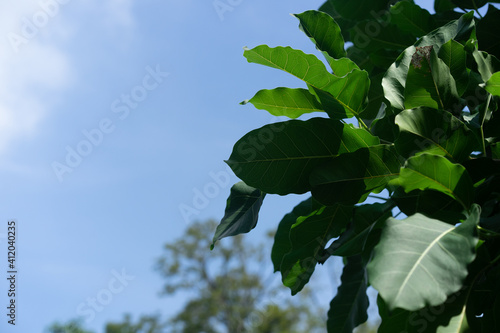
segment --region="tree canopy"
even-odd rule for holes
[[[333,256],[342,256],[345,262],[341,285],[331,302],[326,325],[329,332],[349,332],[367,320],[368,298],[365,291],[370,284],[380,293],[377,302],[382,322],[378,332],[500,332],[500,283],[500,151],[499,146],[500,49],[496,33],[500,27],[500,11],[488,1],[462,0],[435,0],[433,15],[412,1],[328,0],[321,8],[294,15],[300,28],[314,44],[324,60],[290,47],[271,47],[263,45],[245,49],[244,56],[249,62],[284,71],[302,81],[302,87],[262,89],[241,104],[249,103],[276,116],[285,116],[292,119],[265,125],[246,134],[236,142],[227,163],[242,181],[234,185],[227,201],[226,212],[213,237],[212,249],[221,238],[248,232],[257,226],[259,210],[268,194],[306,194],[305,200],[283,217],[276,232],[271,258],[276,271],[281,273],[283,283],[295,295],[306,286],[317,266]]]

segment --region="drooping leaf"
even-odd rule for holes
[[[265,192],[283,195],[291,193],[304,193],[310,190],[309,175],[316,166],[333,158],[342,153],[355,151],[360,148],[378,144],[380,140],[362,129],[356,129],[351,126],[337,121],[324,118],[315,118],[305,121],[293,120],[267,125],[248,133],[235,144],[232,154],[227,162],[237,176],[249,185],[260,189]]]
[[[487,82],[494,73],[500,71],[500,61],[496,57],[485,52],[474,50],[472,53],[473,57],[477,64],[477,68],[483,82]]]
[[[352,153],[346,153],[320,165],[311,173],[310,181],[312,186],[312,194],[314,198],[325,205],[329,205],[337,203],[348,204],[353,204],[358,203],[362,196],[368,193],[384,187],[391,179],[398,177],[401,165],[393,146],[385,145],[380,145],[367,148],[361,148]]]
[[[243,102],[240,104],[252,103],[256,108],[266,110],[274,116],[286,116],[293,119],[297,118],[306,113],[317,112],[323,112],[322,106],[318,101],[315,96],[305,89],[294,89],[281,87],[270,90],[261,90],[253,97],[249,100]]]
[[[451,74],[449,68],[437,55],[432,46],[416,47],[415,53],[413,54],[406,80],[404,95],[405,99],[404,104],[405,108],[409,109],[424,106],[436,109],[450,110],[461,109],[457,90],[455,80]]]
[[[468,39],[474,28],[473,12],[466,13],[458,20],[453,21],[435,30],[419,39],[414,45],[407,48],[390,67],[387,71],[382,82],[386,99],[388,100],[391,106],[397,110],[404,110],[404,94],[408,71],[413,56],[416,50],[416,47],[433,46],[434,50],[439,53],[440,46],[452,39],[459,41]]]
[[[480,207],[475,204],[468,219],[457,227],[417,214],[402,220],[388,219],[379,243],[375,248],[375,255],[372,261],[367,265],[370,282],[378,291],[391,310],[397,308],[413,311],[419,310],[427,305],[436,306],[446,301],[447,297],[461,289],[464,280],[468,273],[467,266],[475,259],[475,248],[478,240],[475,234],[476,226],[479,221]]]
[[[486,83],[485,88],[488,92],[494,95],[499,96],[500,96],[500,72],[496,72],[490,77]]]
[[[312,196],[297,205],[290,213],[286,214],[280,222],[275,235],[274,239],[274,243],[272,248],[271,257],[273,264],[274,268],[274,272],[279,271],[283,258],[291,249],[290,236],[289,238],[291,226],[296,223],[298,218],[302,216],[307,216],[311,214],[314,210]]]
[[[367,321],[368,317],[367,313],[369,302],[366,292],[367,288],[367,279],[366,268],[361,256],[347,258],[347,263],[344,267],[341,279],[341,284],[338,289],[336,296],[332,299],[328,313],[327,330],[330,333],[352,333],[357,326]]]
[[[231,189],[230,195],[228,199],[224,216],[216,230],[211,247],[212,250],[216,242],[225,237],[246,233],[253,229],[257,225],[259,211],[264,199],[265,194],[258,189],[249,186],[242,182],[237,182]]]
[[[299,50],[295,50],[289,47],[281,47],[271,48],[266,45],[262,45],[254,48],[245,50],[244,55],[249,62],[256,63],[274,68],[280,69],[297,77],[313,87],[324,91],[328,93],[345,109],[346,117],[359,114],[364,109],[370,82],[368,78],[368,73],[360,70],[354,70],[347,75],[339,77],[328,72],[325,66],[316,56],[306,54]]]
[[[407,158],[415,154],[426,152],[447,157],[457,162],[461,162],[468,158],[476,143],[474,135],[461,121],[450,113],[445,111],[426,108],[415,108],[417,109],[405,110],[397,115],[395,121],[399,128],[400,133],[395,143],[396,148],[401,155]]]
[[[473,184],[465,168],[459,164],[455,164],[441,156],[424,153],[420,155],[412,157],[408,159],[405,166],[401,169],[399,178],[394,180],[392,184],[402,186],[407,193],[414,190],[427,190],[427,189],[439,191],[457,200],[465,209],[469,209],[473,201]]]
[[[435,28],[435,24],[431,15],[428,11],[413,3],[408,1],[401,1],[390,7],[391,22],[397,26],[402,31],[410,34],[416,37],[420,37],[428,33]]]
[[[320,260],[327,242],[334,237],[338,237],[352,217],[352,207],[338,205],[333,206],[321,207],[306,217],[299,218],[295,224],[291,228],[290,235],[291,251],[283,257],[280,269],[284,285],[290,288],[293,295],[299,292],[308,282],[319,260]]]

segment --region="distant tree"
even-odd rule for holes
[[[117,323],[106,323],[105,333],[164,333],[168,332],[167,327],[167,323],[162,322],[159,315],[145,316],[140,317],[137,323],[132,323],[130,314],[125,314],[123,322]]]
[[[95,332],[84,329],[83,323],[79,320],[75,319],[63,324],[55,322],[44,331],[47,333],[93,333]]]
[[[187,229],[185,235],[176,241],[165,245],[163,254],[157,263],[157,269],[165,279],[163,294],[168,295],[180,291],[195,292],[195,296],[189,300],[183,310],[171,320],[172,332],[187,333],[195,332],[214,333],[224,332],[233,333],[255,332],[260,333],[283,332],[324,332],[324,327],[321,307],[312,301],[311,294],[306,294],[301,298],[293,301],[286,297],[280,297],[286,291],[281,285],[270,283],[263,274],[262,265],[265,261],[263,257],[262,244],[253,245],[239,236],[223,241],[214,251],[207,251],[212,241],[208,236],[214,232],[217,222],[211,221],[194,223]]]

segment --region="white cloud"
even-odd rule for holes
[[[15,140],[33,138],[40,122],[55,106],[53,101],[60,99],[66,89],[75,79],[78,71],[71,66],[71,55],[65,51],[64,44],[77,29],[83,29],[93,15],[88,12],[82,17],[77,15],[75,9],[88,9],[92,12],[100,13],[99,23],[113,34],[120,27],[133,25],[132,0],[99,0],[80,2],[69,0],[34,0],[10,1],[0,0],[0,71],[0,154],[5,152]]]

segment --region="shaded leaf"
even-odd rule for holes
[[[259,211],[264,199],[265,194],[258,189],[249,186],[242,182],[237,182],[231,189],[230,195],[227,201],[225,214],[221,222],[217,227],[211,247],[212,250],[216,242],[225,237],[239,235],[237,234],[247,233],[257,225]]]
[[[333,333],[352,333],[357,326],[367,321],[368,317],[367,313],[369,302],[366,292],[367,288],[367,278],[366,269],[361,256],[347,258],[347,263],[344,267],[341,279],[341,284],[338,289],[336,296],[332,299],[328,313],[327,328],[328,332]]]
[[[380,145],[367,148],[361,148],[352,153],[345,153],[327,162],[318,166],[311,174],[310,180],[312,187],[312,194],[314,198],[325,205],[329,205],[337,203],[348,204],[355,204],[361,199],[363,195],[384,187],[390,180],[398,177],[401,165],[393,146],[385,145]]]
[[[466,53],[462,44],[459,43],[454,40],[451,40],[446,43],[442,45],[439,51],[438,55],[449,68],[451,74],[455,80],[457,91],[460,97],[466,91],[469,79],[469,77],[466,65]]]
[[[338,237],[352,217],[352,207],[338,205],[333,206],[323,207],[316,210],[308,216],[299,218],[296,223],[292,226],[290,233],[291,251],[283,257],[280,269],[282,276],[283,284],[291,289],[292,295],[298,293],[308,282],[319,260],[321,260],[325,246],[331,238]]]
[[[500,57],[500,44],[498,36],[498,31],[500,27],[500,11],[492,5],[490,4],[488,8],[488,11],[484,17],[480,20],[477,25],[477,37],[479,44],[480,49],[496,57]]]
[[[435,28],[435,24],[431,15],[428,11],[413,3],[408,1],[401,1],[390,7],[391,18],[391,22],[397,26],[402,31],[411,34],[415,37],[420,37],[426,34]]]
[[[478,240],[475,235],[475,231],[480,215],[480,207],[475,205],[469,218],[457,227],[417,214],[402,220],[388,219],[379,243],[375,248],[375,255],[372,261],[367,266],[371,284],[378,290],[381,296],[387,304],[390,310],[397,308],[413,311],[420,309],[427,305],[436,306],[446,301],[447,297],[461,289],[463,281],[468,274],[467,267],[475,258],[475,247]]]
[[[306,121],[293,120],[267,125],[248,133],[235,144],[232,154],[227,162],[237,176],[251,186],[258,188],[267,193],[273,193],[282,195],[292,193],[304,193],[310,190],[309,175],[316,166],[346,152],[352,152],[360,148],[378,144],[379,140],[365,130],[352,128],[352,125],[343,124],[338,121],[322,118],[314,118]]]
[[[274,268],[274,272],[279,271],[283,258],[291,249],[290,236],[289,238],[291,226],[296,223],[298,218],[302,216],[307,216],[311,214],[314,210],[312,196],[297,205],[290,213],[286,214],[280,222],[275,235],[274,239],[274,243],[272,248],[271,257],[273,264]]]
[[[391,49],[400,50],[404,49],[415,42],[415,38],[410,34],[400,30],[394,24],[382,25],[376,21],[370,20],[372,21],[362,21],[355,25],[350,31],[351,38],[355,46],[370,53],[382,49]]]

